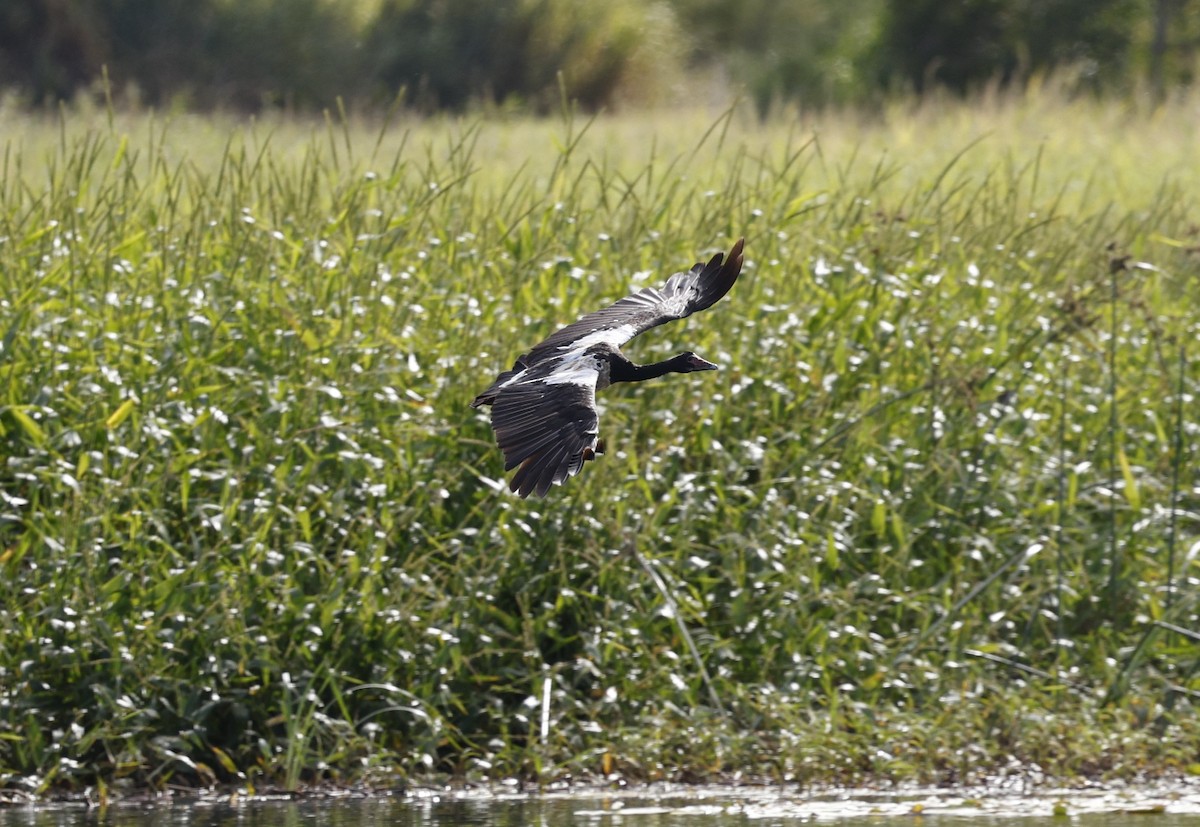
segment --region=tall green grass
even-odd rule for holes
[[[1196,551],[1197,234],[1195,100],[1148,112],[1036,93],[1028,98],[758,122],[735,110],[582,121],[227,122],[70,112],[58,120],[0,118],[0,388],[0,784],[34,794],[62,788],[221,783],[298,785],[323,779],[383,784],[434,776],[700,778],[735,773],[775,779],[968,778],[1037,768],[1058,775],[1180,770],[1198,761]],[[562,323],[723,248],[746,235],[747,267],[728,301],[689,321],[653,331],[629,347],[641,361],[692,347],[723,370],[605,392],[601,425],[610,452],[542,501],[509,495],[485,414],[466,405],[514,356]]]

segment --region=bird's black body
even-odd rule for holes
[[[637,365],[623,355],[619,347],[646,330],[710,307],[731,289],[741,271],[744,240],[737,241],[727,257],[717,253],[707,264],[697,263],[690,271],[674,274],[662,288],[646,288],[558,330],[521,357],[472,402],[472,407],[492,405],[492,426],[505,458],[505,470],[518,469],[510,485],[523,498],[534,492],[543,497],[550,487],[579,472],[584,462],[603,452],[603,442],[599,440],[595,393],[612,383],[642,381],[674,372],[684,373],[718,368],[689,351],[655,364]]]

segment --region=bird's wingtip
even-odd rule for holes
[[[727,259],[729,266],[734,267],[740,272],[744,261],[743,252],[745,241],[745,237],[740,237],[734,244],[730,251]]]
[[[733,245],[730,249],[729,253],[723,257],[723,261],[720,268],[721,272],[729,279],[729,287],[736,280],[741,271],[744,260],[743,252],[745,240],[742,236]],[[722,257],[719,253],[716,259],[721,259]]]

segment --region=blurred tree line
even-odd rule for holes
[[[352,106],[386,106],[402,88],[410,104],[429,109],[498,104],[545,110],[558,103],[560,72],[571,96],[588,109],[623,103],[652,104],[702,94],[717,81],[745,87],[761,108],[789,99],[811,104],[863,102],[893,91],[969,90],[991,82],[1012,83],[1049,70],[1068,70],[1080,85],[1099,91],[1126,91],[1149,80],[1158,91],[1192,81],[1200,35],[1199,0],[648,0],[103,0],[0,0],[0,85],[32,105],[94,93],[103,72],[124,102],[162,107],[259,109],[267,106],[300,109],[330,106],[339,95]]]

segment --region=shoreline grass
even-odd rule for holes
[[[1148,112],[1044,96],[759,122],[739,110],[596,119],[245,124],[100,112],[1,121],[0,290],[0,787],[43,795],[92,785],[107,795],[168,785],[341,783],[515,777],[725,778],[961,781],[1035,765],[1050,776],[1137,776],[1194,771],[1199,762],[1195,532],[1198,350],[1196,101]],[[523,348],[561,323],[728,245],[747,236],[746,273],[729,299],[699,321],[638,339],[635,358],[691,347],[723,366],[710,377],[606,394],[601,425],[611,452],[541,502],[508,496],[486,418],[466,403]],[[688,628],[727,715],[718,713],[677,625]],[[666,603],[638,555],[670,591]]]

